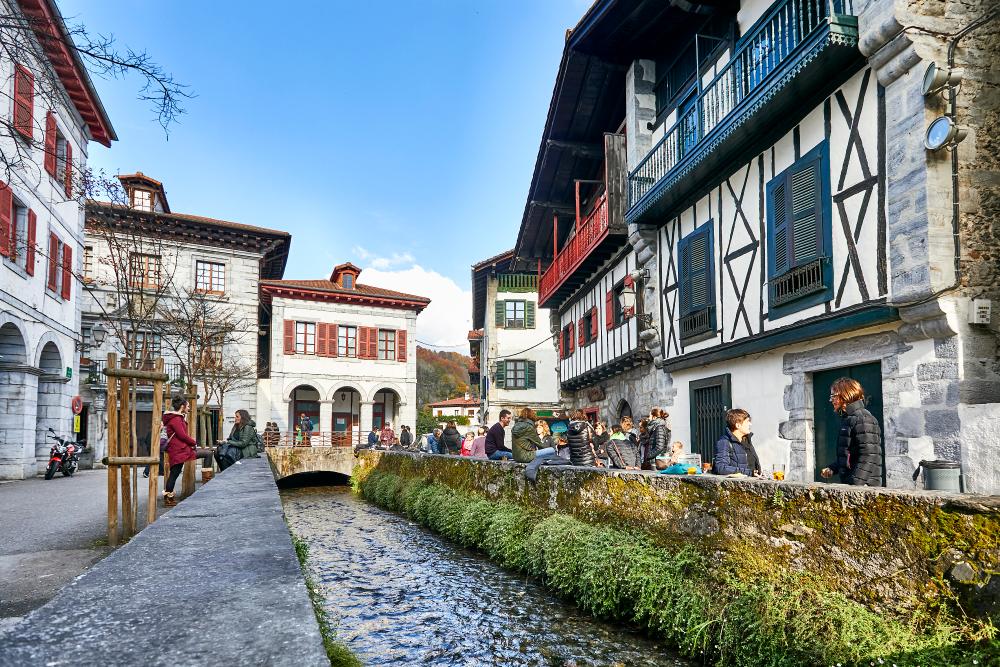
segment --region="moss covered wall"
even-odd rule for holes
[[[902,614],[931,612],[960,601],[965,611],[1000,621],[996,600],[1000,579],[1000,498],[852,488],[838,485],[796,484],[697,476],[682,477],[565,467],[541,469],[536,484],[525,480],[522,465],[437,456],[365,451],[360,454],[354,477],[362,482],[373,469],[411,479],[423,479],[494,500],[504,500],[549,513],[567,514],[588,523],[640,529],[665,547],[693,546],[724,566],[744,572],[748,580],[771,577],[777,569],[819,576],[830,587],[873,610]]]

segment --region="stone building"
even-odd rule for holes
[[[105,377],[102,372],[109,351],[135,360],[163,357],[173,395],[182,395],[192,374],[186,344],[202,345],[166,334],[161,312],[179,308],[182,301],[193,315],[204,299],[204,312],[230,315],[239,325],[220,350],[201,350],[195,364],[224,359],[241,359],[247,375],[220,398],[205,387],[205,377],[212,377],[212,364],[193,369],[201,405],[207,402],[209,439],[224,436],[233,423],[235,410],[245,409],[254,415],[257,404],[257,389],[260,303],[259,282],[282,277],[291,241],[289,233],[172,211],[162,183],[140,173],[120,176],[126,199],[125,203],[88,202],[81,274],[83,288],[81,395],[84,400],[83,429],[98,461],[106,448]],[[137,433],[149,433],[152,406],[150,387],[138,386]],[[128,309],[143,298],[156,301],[155,315],[130,319]],[[99,344],[94,330],[101,330],[104,340]],[[201,359],[207,353],[212,360]]]
[[[514,261],[512,250],[472,265],[473,325],[477,329],[469,335],[470,350],[479,371],[470,373],[473,382],[480,379],[481,423],[488,424],[495,422],[501,410],[508,409],[516,414],[519,409],[529,407],[539,412],[539,416],[550,416],[560,408],[556,355],[550,340],[552,336],[548,329],[549,310],[539,307],[537,265]]]
[[[6,19],[2,32],[4,56],[0,58],[0,85],[4,86],[4,103],[0,109],[0,257],[0,412],[0,479],[19,479],[32,476],[47,464],[50,441],[45,438],[49,427],[65,436],[72,432],[71,398],[77,393],[77,352],[79,343],[80,291],[76,278],[83,247],[83,206],[79,199],[81,176],[86,167],[88,142],[96,141],[108,147],[117,137],[86,70],[71,47],[71,38],[54,2],[50,0],[3,0],[0,4]]]
[[[400,425],[416,426],[416,317],[431,302],[426,298],[358,283],[361,269],[349,263],[336,266],[328,280],[261,280],[261,295],[263,332],[261,378],[258,382],[257,422],[275,421],[282,433],[288,434],[303,413],[312,421],[314,433],[332,433],[335,441],[358,443],[371,428],[390,423],[397,433]]]
[[[944,459],[961,462],[967,491],[1000,493],[993,434],[1000,425],[1000,365],[997,361],[997,280],[998,84],[990,75],[997,65],[996,3],[871,0],[746,0],[730,4],[597,1],[568,35],[515,252],[519,260],[543,262],[539,304],[555,309],[562,347],[561,384],[567,405],[595,408],[606,417],[662,404],[671,414],[675,436],[706,457],[722,431],[724,410],[737,405],[753,414],[757,449],[765,466],[785,464],[791,480],[813,481],[834,456],[838,421],[828,404],[829,383],[841,375],[859,379],[883,428],[887,486],[906,487],[919,460]]]

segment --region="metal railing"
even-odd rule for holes
[[[785,0],[776,4],[756,29],[744,37],[728,62],[700,92],[693,107],[682,114],[629,176],[629,205],[633,206],[658,182],[670,172],[707,135],[737,108],[754,92],[770,83],[770,75],[791,56],[813,31],[836,15],[853,14],[853,0]]]
[[[261,433],[265,447],[338,447],[349,448],[354,446],[359,437],[349,432],[316,432],[302,435],[287,432],[278,434]]]
[[[579,266],[595,247],[601,243],[608,233],[609,226],[607,192],[599,197],[594,209],[578,226],[575,235],[554,258],[547,270],[542,275],[539,284],[539,303],[545,302],[555,291]]]

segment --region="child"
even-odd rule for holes
[[[467,432],[463,441],[461,445],[460,452],[460,456],[472,456],[473,443],[475,438],[475,434],[471,431]]]

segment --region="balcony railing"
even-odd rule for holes
[[[538,287],[537,275],[528,274],[500,274],[498,278],[498,291],[503,292],[535,292]]]
[[[663,137],[629,176],[629,205],[634,206],[662,179],[674,169],[708,135],[726,118],[773,81],[776,70],[800,51],[810,34],[836,16],[853,14],[853,0],[785,0],[777,3],[755,30],[744,37],[728,63],[700,92],[693,107],[679,116]]]
[[[607,193],[604,193],[598,200],[592,212],[580,222],[573,237],[556,256],[546,271],[542,274],[539,286],[539,303],[544,303],[568,276],[572,275],[590,253],[608,235],[609,223]]]

